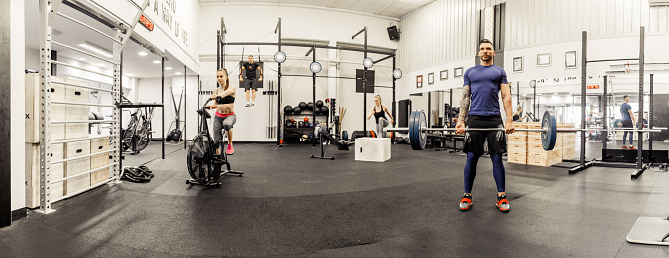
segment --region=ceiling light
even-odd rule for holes
[[[402,76],[402,71],[398,68],[397,68],[393,70],[393,78],[396,79],[400,79]]]
[[[114,57],[113,56],[110,51],[107,50],[103,48],[90,43],[91,42],[83,41],[79,41],[78,40],[77,45],[85,49],[89,50],[93,52],[104,56],[110,58]]]
[[[555,91],[554,95],[558,95],[557,91],[556,93]]]
[[[97,65],[97,66],[102,67],[106,66],[105,65],[101,63],[100,63],[98,64]]]
[[[128,73],[127,76],[134,76],[134,74],[130,73]]]
[[[160,60],[156,60],[152,62],[155,64],[159,64],[162,62]]]
[[[87,59],[83,58],[79,58],[80,61],[85,61]]]
[[[527,96],[527,94],[522,94],[523,96]]]
[[[274,57],[275,61],[279,63],[283,63],[286,59],[286,54],[283,52],[279,51],[275,53]]]
[[[165,67],[165,70],[172,70],[172,67]]]
[[[144,51],[140,52],[137,54],[141,56],[146,56],[147,54],[147,52],[142,52]]]
[[[175,75],[182,75],[182,73],[178,72],[176,72]]]

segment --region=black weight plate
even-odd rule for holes
[[[542,119],[542,124],[541,128],[544,130],[541,134],[541,139],[544,150],[548,151],[554,149],[556,143],[557,137],[557,129],[556,120],[554,114],[550,111],[546,111]]]
[[[415,131],[415,127],[414,126],[418,124],[415,120],[415,118],[417,115],[417,111],[412,111],[409,118],[409,141],[411,145],[412,149],[416,150],[419,149],[418,146],[413,146],[418,143],[417,142],[417,137],[416,137],[419,132]]]
[[[419,121],[419,129],[418,127],[419,135],[419,139],[420,148],[421,150],[425,149],[425,148],[427,141],[427,131],[423,131],[422,128],[427,128],[427,121],[425,112],[421,110],[419,114],[419,117],[415,118]]]

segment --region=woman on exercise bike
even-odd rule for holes
[[[227,70],[223,68],[218,69],[216,74],[219,87],[215,89],[211,99],[217,101],[208,107],[211,109],[216,109],[213,126],[213,134],[214,142],[219,143],[222,139],[222,129],[226,130],[228,145],[226,152],[227,155],[231,155],[235,152],[232,144],[233,140],[233,132],[232,130],[233,126],[236,122],[236,116],[234,113],[234,103],[236,95],[236,87],[230,87]],[[216,152],[220,155],[220,147],[218,147]]]

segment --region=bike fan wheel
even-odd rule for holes
[[[141,128],[138,132],[136,136],[135,135],[137,142],[137,150],[140,151],[144,149],[148,146],[150,139],[151,138],[150,133],[147,128]]]
[[[122,139],[122,145],[123,151],[124,151],[128,150],[131,146],[132,136],[132,131],[127,129],[125,130],[124,130],[122,134],[123,138]]]
[[[220,172],[216,173],[214,164],[212,164],[213,158],[211,153],[209,153],[208,143],[204,135],[198,135],[193,139],[193,143],[188,147],[187,158],[187,164],[189,173],[193,179],[201,182],[208,181],[209,178],[213,177],[216,179],[220,176]]]

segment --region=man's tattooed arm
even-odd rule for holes
[[[458,122],[462,121],[463,123],[466,122],[471,102],[471,90],[470,85],[467,85],[463,87],[463,91],[461,100],[459,113]]]

